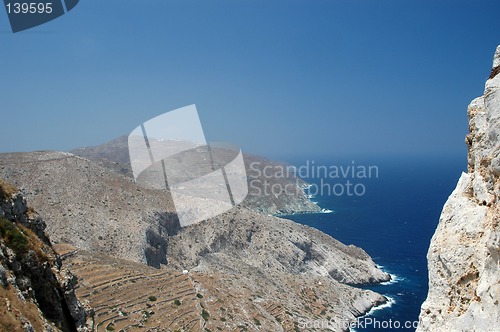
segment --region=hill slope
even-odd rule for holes
[[[347,285],[386,281],[391,277],[378,269],[369,256],[360,248],[345,245],[315,229],[297,224],[291,221],[257,213],[243,207],[237,207],[226,213],[198,224],[180,229],[168,192],[139,187],[129,178],[87,160],[68,153],[56,152],[0,154],[0,176],[21,187],[34,206],[46,219],[48,233],[52,241],[59,244],[68,244],[82,251],[162,268],[169,273],[177,273],[185,269],[191,271],[191,278],[210,294],[209,299],[225,301],[225,309],[234,308],[227,326],[235,326],[236,322],[251,324],[253,314],[262,316],[262,324],[269,324],[269,330],[290,330],[282,324],[276,325],[276,317],[287,311],[291,313],[289,323],[293,325],[301,317],[312,319],[322,312],[327,316],[346,322],[365,312],[374,305],[386,301],[381,295]],[[99,304],[100,300],[89,296],[91,305],[113,307],[111,303]],[[76,266],[76,275],[88,273]],[[321,285],[321,294],[314,295],[314,289]],[[216,316],[213,310],[221,310],[213,304],[211,316]],[[317,307],[312,299],[321,300]],[[251,328],[259,331],[259,324]],[[101,282],[111,282],[105,278]]]

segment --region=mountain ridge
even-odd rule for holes
[[[277,162],[259,156],[243,153],[243,157],[248,178],[248,184],[249,192],[247,197],[241,205],[258,212],[269,214],[277,214],[310,213],[320,212],[321,208],[310,200],[303,190],[308,186],[305,181],[291,172],[284,174],[281,171],[291,166],[283,162]],[[91,160],[104,167],[115,171],[132,179],[132,169],[130,165],[127,136],[121,136],[106,143],[96,146],[78,148],[70,151],[72,153],[83,158]],[[264,197],[260,194],[267,191],[265,186],[269,187],[284,188],[293,187],[294,190],[276,195],[269,193]]]

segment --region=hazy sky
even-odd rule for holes
[[[467,131],[466,107],[472,98],[481,95],[491,68],[493,52],[500,41],[500,1],[327,1],[227,0],[223,1],[113,0],[83,0],[71,12],[43,26],[15,34],[11,33],[5,10],[0,10],[0,119],[1,129],[0,152],[49,149],[68,150],[76,147],[99,144],[128,133],[143,122],[170,110],[196,103],[208,141],[232,141],[245,151],[269,156],[361,154],[465,154],[464,137]]]

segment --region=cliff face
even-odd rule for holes
[[[28,208],[24,197],[11,186],[0,180],[0,331],[88,331],[85,310],[75,295],[76,280],[70,272],[61,268],[61,263],[44,232],[45,224],[41,218],[33,210]]]
[[[428,296],[422,307],[418,332],[430,331],[434,332],[445,331],[499,331],[500,321],[500,203],[500,45],[495,54],[492,72],[486,83],[484,95],[473,100],[468,109],[470,133],[465,137],[468,148],[468,173],[461,176],[456,188],[446,202],[442,212],[437,230],[432,239],[428,254],[429,276],[429,291]]]

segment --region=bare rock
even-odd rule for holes
[[[429,278],[429,291],[428,296],[422,307],[418,332],[465,331],[497,332],[500,322],[500,201],[500,75],[492,75],[500,66],[500,45],[495,54],[492,74],[486,83],[484,95],[472,101],[468,109],[470,133],[466,137],[468,148],[468,173],[461,176],[456,188],[448,199],[443,209],[437,229],[432,239],[428,254]]]
[[[7,276],[6,271],[3,265],[0,265],[0,285],[3,287],[7,287]]]

